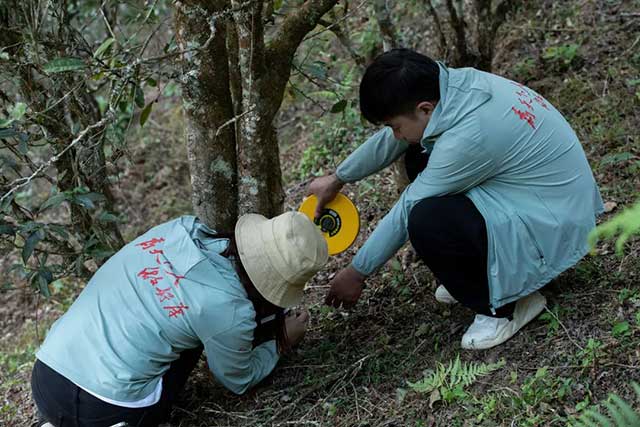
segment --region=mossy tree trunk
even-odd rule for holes
[[[218,17],[228,6],[228,0],[200,1],[178,2],[176,18],[176,36],[181,49],[186,52],[182,58],[182,72],[183,104],[186,117],[186,141],[192,182],[192,202],[195,213],[207,224],[219,230],[231,230],[237,216],[237,193],[236,140],[233,127],[226,122],[234,116],[229,81],[229,66],[226,44],[226,22],[223,16]]]
[[[281,20],[269,38],[265,36],[265,11],[270,5],[265,1],[220,0],[216,1],[193,0],[177,3],[176,32],[183,54],[183,94],[187,122],[186,135],[193,186],[193,203],[196,214],[207,224],[218,229],[232,229],[238,215],[249,212],[259,213],[269,217],[279,214],[282,210],[284,196],[282,187],[277,138],[273,122],[281,104],[296,50],[306,36],[318,23],[323,15],[336,4],[337,0],[309,0]]]

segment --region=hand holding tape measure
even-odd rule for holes
[[[336,197],[330,202],[326,204],[316,219],[316,207],[319,199],[314,195],[310,195],[304,199],[298,210],[312,220],[318,227],[321,231],[327,242],[329,255],[334,255],[345,251],[355,240],[359,231],[360,224],[358,211],[353,203],[347,196],[342,193],[337,193]]]

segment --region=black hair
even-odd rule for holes
[[[404,114],[412,113],[418,103],[425,101],[434,102],[440,100],[439,79],[439,66],[435,61],[428,57],[409,49],[401,48],[388,51],[378,56],[367,68],[361,82],[359,92],[361,113],[370,123],[379,124],[391,118]]]
[[[256,288],[249,277],[242,263],[238,253],[235,236],[235,233],[229,232],[218,232],[214,237],[229,239],[229,244],[226,250],[220,254],[231,260],[233,263],[239,278],[248,296],[254,307],[256,314],[255,320],[257,325],[254,331],[254,338],[253,345],[254,347],[264,342],[275,339],[278,350],[281,354],[290,350],[286,333],[285,318],[286,317],[284,308],[275,305],[264,298]],[[270,316],[274,316],[273,320],[262,323],[261,320]]]

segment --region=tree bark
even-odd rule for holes
[[[240,120],[239,151],[239,185],[240,193],[239,213],[257,212],[269,217],[281,213],[284,199],[276,131],[273,122],[282,102],[286,85],[288,81],[295,52],[305,36],[317,25],[323,15],[336,4],[338,0],[316,0],[306,2],[287,17],[269,43],[265,45],[261,18],[263,2],[256,2],[247,13],[234,12],[234,19],[238,27],[239,62],[242,85],[242,116]]]
[[[219,230],[233,230],[238,211],[236,147],[234,123],[229,121],[235,116],[229,86],[229,69],[226,45],[226,20],[220,13],[231,5],[225,0],[208,1],[204,0],[191,0],[177,3],[176,34],[180,48],[185,51],[182,57],[182,70],[183,104],[186,117],[186,141],[191,174],[193,208],[197,216],[210,227]]]
[[[440,46],[440,52],[441,56],[446,58],[449,54],[449,48],[446,37],[442,28],[440,17],[431,0],[425,0],[426,3],[429,9],[430,14],[433,19],[436,32],[437,33]]]
[[[393,24],[387,4],[387,0],[374,0],[373,5],[378,23],[383,39],[383,51],[387,51],[401,46],[400,45],[399,39]]]
[[[492,69],[492,62],[494,55],[495,43],[498,31],[500,27],[506,20],[507,13],[512,10],[515,5],[515,0],[504,0],[497,4],[493,12],[492,0],[475,0],[477,44],[479,53],[479,57],[477,63],[477,68],[490,72]]]
[[[265,1],[259,0],[249,2],[238,0],[222,1],[190,0],[177,3],[176,34],[182,50],[206,45],[205,49],[183,55],[183,93],[187,124],[187,141],[193,188],[193,204],[197,215],[214,228],[231,229],[238,215],[251,212],[271,217],[281,213],[284,200],[277,137],[273,122],[282,102],[294,55],[305,35],[315,27],[320,19],[339,0],[321,0],[307,1],[286,17],[272,38],[269,44],[265,44],[263,22]]]

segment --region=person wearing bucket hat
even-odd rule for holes
[[[183,216],[155,227],[125,246],[100,267],[68,311],[52,326],[37,354],[32,374],[32,393],[43,425],[64,426],[103,426],[122,425],[155,426],[168,419],[170,409],[204,351],[211,372],[217,381],[234,393],[241,394],[264,379],[275,367],[280,354],[299,342],[305,331],[309,314],[285,315],[285,308],[300,304],[305,284],[328,260],[327,243],[315,226],[303,213],[287,212],[271,219],[255,214],[240,216],[233,233],[217,233],[192,216]]]

